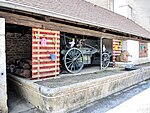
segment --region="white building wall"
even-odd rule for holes
[[[149,15],[148,12],[147,12],[141,7],[144,7],[139,0],[115,0],[114,4],[115,4],[114,10],[115,12],[133,20],[136,24],[137,23],[144,28],[150,31],[150,22],[148,16]],[[139,43],[138,41],[128,40],[127,43],[127,49],[132,56],[133,57],[128,59],[134,63],[132,64],[137,64],[149,62],[150,60],[150,43],[148,43],[148,53],[149,51],[148,57],[139,58]],[[130,12],[130,7],[133,10],[131,11]]]
[[[138,64],[145,63],[149,61],[150,61],[150,57],[147,57],[139,58],[139,41],[128,40],[127,43],[127,51],[128,51],[131,56],[132,54],[132,57],[129,57],[129,61],[130,61],[134,64]],[[148,45],[148,56],[150,56],[150,42]]]
[[[121,15],[125,16],[125,17],[133,20],[133,21],[141,26],[147,30],[150,31],[150,14],[148,9],[150,9],[149,7],[150,1],[146,0],[85,0],[100,6],[109,10],[111,10],[110,9],[110,7],[115,7],[111,9],[114,9],[113,11]],[[137,41],[129,40],[123,44],[128,47],[124,47],[123,46],[123,50],[125,48],[131,53],[133,57],[132,58],[128,58],[135,64],[144,63],[150,61],[150,43],[148,43],[148,57],[143,58],[139,58],[139,42]],[[114,5],[112,6],[111,6],[110,1],[114,1]]]
[[[128,0],[128,4],[133,7],[133,21],[134,21],[144,28],[148,30],[149,32],[150,30],[150,20],[149,16],[150,18],[149,7],[150,1],[148,0]]]
[[[112,11],[114,10],[114,8],[113,4],[114,6],[113,1],[115,0],[84,0],[91,3],[102,7],[106,9],[108,9]]]
[[[132,19],[133,21],[149,31],[150,31],[150,17],[149,19],[150,15],[149,12],[150,8],[149,7],[150,1],[142,0],[114,0],[114,12],[115,12],[128,18]],[[130,8],[132,8],[132,14],[130,14]]]
[[[133,21],[137,23],[144,28],[150,31],[150,15],[149,10],[150,12],[150,6],[149,8],[150,1],[148,0],[85,0],[87,1],[100,6],[107,9],[115,12],[128,18],[133,20]],[[132,8],[132,14],[130,14],[130,8]],[[114,1],[114,5],[113,3]]]
[[[108,0],[84,0],[86,1],[96,5],[98,5],[104,8],[108,9]]]
[[[7,95],[6,91],[7,93],[6,87],[7,89],[6,84],[6,61],[5,46],[5,20],[2,18],[0,18],[0,113],[2,110],[2,113],[7,113],[8,109],[7,111]]]
[[[148,60],[150,63],[150,43],[148,43]]]

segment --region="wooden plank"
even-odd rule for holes
[[[56,46],[57,42],[56,44],[58,38],[57,37],[56,33],[55,35],[54,41],[55,49],[56,50],[57,50],[57,46],[56,48],[57,44]],[[55,68],[57,68],[57,61],[55,59]],[[57,54],[57,52],[55,50],[55,54]],[[56,73],[56,70],[55,71]]]
[[[52,61],[54,60],[48,59],[40,59],[40,62],[47,62]],[[38,62],[38,60],[32,60],[32,62]],[[58,60],[60,59],[56,60],[56,61],[60,61]]]
[[[33,47],[43,47],[43,45],[37,44],[32,44]],[[56,47],[53,45],[47,45],[44,47]],[[60,47],[58,44],[57,47]]]
[[[33,54],[32,57],[50,57],[50,54]],[[57,54],[56,57],[60,56],[61,55]],[[39,60],[40,60],[40,59],[39,58]]]
[[[56,34],[61,34],[59,33],[61,32],[52,30],[44,29],[33,28],[33,31],[46,32],[52,32]]]
[[[46,76],[44,77],[48,76],[52,76],[57,75],[60,73],[58,72],[52,72],[54,73],[44,74],[35,75],[31,78],[36,78],[43,77]]]
[[[39,72],[37,73],[42,72],[52,71],[59,70],[59,67],[55,68],[45,69],[36,70],[32,70],[32,74],[33,73]]]
[[[37,50],[39,49],[33,49],[32,52],[59,52],[61,50],[57,49],[51,49],[47,50],[43,49]]]
[[[33,42],[41,42],[41,39],[33,39]],[[53,40],[48,40],[45,42],[53,42]],[[60,40],[57,40],[57,43],[60,43]]]
[[[58,39],[59,36],[50,35],[46,34],[40,34],[37,36],[42,37],[52,38],[57,37]],[[34,38],[36,35],[37,34],[33,34]]]
[[[52,66],[56,65],[57,67],[61,65],[57,63],[57,64],[52,63],[50,64],[45,64],[33,65],[33,68],[37,67],[40,66],[38,67],[48,66]]]
[[[112,39],[115,38],[120,38],[120,36],[110,34],[106,33],[103,33],[99,31],[89,30],[91,29],[86,29],[78,27],[71,26],[69,25],[63,24],[52,22],[47,22],[35,19],[31,17],[25,16],[20,15],[7,12],[4,12],[0,11],[0,17],[2,17],[6,19],[6,23],[9,23],[14,24],[27,26],[41,28],[49,29],[59,31],[71,33],[75,34],[79,34],[89,36],[100,37],[104,36],[103,37]],[[127,38],[126,36],[125,38]]]
[[[38,73],[36,74],[40,74],[40,70],[39,66],[37,67],[37,71]],[[38,59],[38,66],[40,64],[40,57],[38,56],[37,60]],[[37,47],[38,51],[40,49],[39,45],[40,47],[40,42],[38,42],[38,49]],[[38,36],[40,34],[39,30],[38,32]],[[39,51],[37,55],[40,55]],[[32,74],[33,72],[35,70],[32,70]],[[33,57],[35,56],[33,55],[32,55]],[[32,45],[33,47],[33,44]]]
[[[32,17],[20,15],[12,13],[1,11],[0,12],[0,17],[5,18],[7,24],[8,23],[27,26],[33,27],[49,29],[59,31],[71,33],[85,35],[87,36],[102,37],[102,36],[106,38],[114,39],[129,40],[129,39],[131,40],[142,41],[149,42],[150,39],[145,39],[144,38],[144,41],[142,37],[126,37],[124,34],[126,33],[122,33],[122,36],[115,35],[113,34],[105,33],[98,31],[96,31],[88,29],[76,27],[64,24],[62,24],[54,22],[49,22],[38,20]]]

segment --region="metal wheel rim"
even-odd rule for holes
[[[108,53],[103,53],[102,56],[102,69],[104,69],[108,67],[110,62],[110,57]]]
[[[73,48],[69,49],[66,53],[64,57],[64,61],[65,67],[66,68],[68,72],[72,73],[76,73],[80,72],[84,65],[83,62],[83,55],[81,51],[77,48]],[[74,52],[76,53],[73,53]]]

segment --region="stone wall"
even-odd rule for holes
[[[31,34],[26,34],[22,36],[22,34],[20,33],[13,33],[7,32],[6,35],[6,55],[7,63],[9,63],[13,61],[15,61],[15,59],[27,58],[31,58],[32,52],[32,40],[31,36],[32,38]]]
[[[0,112],[3,111],[1,112],[6,113],[8,112],[7,103],[7,95],[6,91],[7,93],[6,78],[6,61],[5,46],[5,20],[1,18],[0,19]]]
[[[78,83],[60,87],[52,88],[47,88],[49,87],[39,85],[30,80],[28,80],[11,75],[9,75],[9,80],[11,80],[13,84],[14,88],[16,88],[17,94],[21,94],[24,98],[44,112],[47,113],[64,113],[69,112],[75,109],[78,109],[92,102],[105,97],[119,91],[131,86],[137,83],[150,78],[150,66],[148,67],[144,67],[133,71],[129,71],[122,73],[112,75],[101,78],[93,79]]]

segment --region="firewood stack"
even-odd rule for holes
[[[30,59],[23,59],[19,60],[16,60],[16,67],[14,73],[16,75],[21,76],[27,78],[31,77],[31,72],[32,64],[32,60]]]

